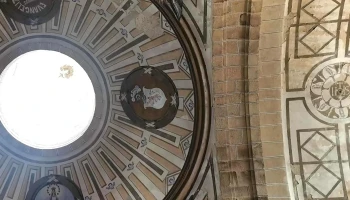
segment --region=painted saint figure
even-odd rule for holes
[[[54,187],[52,187],[51,190],[51,196],[50,200],[59,200],[58,196],[57,198],[56,188]]]

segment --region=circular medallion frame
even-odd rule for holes
[[[323,62],[318,65],[312,70],[307,79],[305,87],[305,101],[309,109],[315,117],[319,118],[322,121],[328,123],[346,123],[350,116],[350,59],[346,58],[338,58],[329,60]]]
[[[18,22],[28,25],[36,25],[44,23],[50,20],[59,12],[62,0],[20,0],[16,1],[8,0],[5,2],[0,2],[0,8],[3,12],[6,15]]]
[[[34,200],[38,199],[37,196],[40,195],[41,190],[45,190],[48,196],[47,198],[52,198],[56,196],[56,194],[58,198],[61,192],[62,194],[62,191],[63,187],[67,189],[70,194],[68,195],[74,198],[74,200],[80,200],[84,199],[81,189],[71,180],[64,176],[58,175],[50,175],[45,177],[44,177],[35,182],[31,185],[30,184],[29,190],[26,196],[25,200]]]
[[[146,66],[141,66],[131,71],[127,76],[122,83],[119,100],[120,99],[124,111],[129,118],[138,126],[145,129],[158,129],[167,125],[175,118],[179,104],[179,99],[176,87],[171,78],[161,70],[154,67]]]

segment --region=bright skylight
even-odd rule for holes
[[[24,54],[12,61],[1,74],[0,79],[0,120],[9,133],[15,138],[26,145],[36,148],[43,149],[52,149],[65,146],[73,142],[83,135],[92,121],[95,109],[95,92],[91,81],[84,69],[73,59],[61,53],[55,51],[39,50],[35,50]]]

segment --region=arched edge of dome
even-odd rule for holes
[[[184,50],[190,66],[190,70],[193,78],[193,82],[195,98],[195,114],[193,136],[189,152],[191,152],[188,156],[183,167],[183,169],[180,173],[175,183],[163,200],[181,199],[185,199],[191,190],[195,182],[201,168],[205,155],[207,149],[210,131],[211,102],[209,81],[203,56],[198,43],[188,23],[184,17],[178,17],[174,12],[171,4],[164,2],[168,0],[151,0],[151,1],[163,15],[173,29],[181,45]]]

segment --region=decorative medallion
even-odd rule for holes
[[[133,70],[124,80],[121,87],[120,101],[125,112],[130,119],[138,126],[147,129],[157,129],[165,126],[171,122],[176,115],[179,104],[179,99],[177,89],[169,76],[165,73],[157,68],[147,66],[145,67],[139,67]]]
[[[312,104],[321,114],[329,118],[334,119],[341,119],[349,117],[350,101],[350,63],[340,62],[341,63],[332,64],[328,65],[319,71],[313,79],[311,83],[310,91]]]
[[[24,24],[31,25],[35,25],[44,23],[48,21],[54,17],[58,12],[60,8],[61,2],[63,0],[5,0],[0,2],[0,7],[4,14],[17,21]]]
[[[67,200],[81,200],[84,198],[80,189],[74,182],[67,178],[63,176],[57,175],[51,175],[42,178],[35,182],[34,184],[30,185],[30,187],[26,197],[26,200],[35,200],[40,199],[45,200],[49,200],[53,199],[58,200],[62,199]]]

